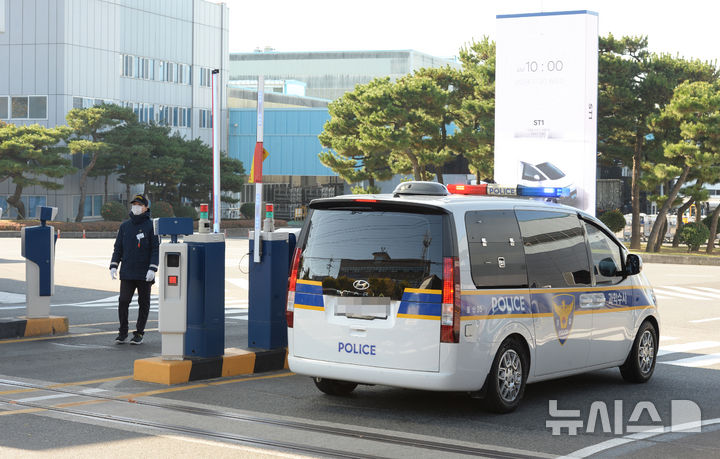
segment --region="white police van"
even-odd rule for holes
[[[627,381],[646,382],[653,374],[659,339],[659,318],[653,291],[641,271],[641,258],[627,252],[608,229],[595,218],[572,207],[535,201],[459,194],[516,194],[538,196],[548,192],[561,196],[563,190],[475,185],[444,186],[427,182],[402,183],[392,195],[355,195],[315,200],[298,242],[291,268],[287,306],[289,366],[293,372],[313,377],[318,389],[330,395],[348,395],[359,384],[376,384],[428,390],[475,392],[484,395],[490,409],[503,413],[517,408],[527,383],[617,366]]]

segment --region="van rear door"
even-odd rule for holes
[[[368,366],[421,371],[439,371],[443,263],[445,227],[449,219],[437,208],[416,208],[378,203],[348,204],[313,209],[303,238],[296,289],[292,348],[295,357]]]

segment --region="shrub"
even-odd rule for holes
[[[115,201],[111,202],[106,202],[101,208],[101,215],[105,221],[122,221],[126,219],[128,214],[128,210],[120,202]]]
[[[163,201],[162,201],[152,204],[151,213],[153,218],[158,218],[173,217],[174,215],[173,209],[172,205]]]
[[[254,215],[255,205],[254,203],[244,203],[240,206],[240,210],[242,214],[242,215],[249,219],[254,219],[255,213]]]
[[[614,210],[603,213],[599,218],[610,230],[614,232],[618,232],[624,229],[626,222],[624,217],[622,213],[618,210]]]
[[[375,186],[368,186],[368,188],[365,188],[361,186],[356,186],[351,188],[352,195],[353,194],[377,194],[381,193],[381,189],[379,187]]]
[[[190,206],[177,206],[174,211],[176,217],[191,218],[195,220],[198,219],[198,213],[194,207]]]
[[[698,251],[700,246],[708,240],[710,232],[707,226],[701,222],[696,223],[688,223],[683,226],[680,236],[680,241],[688,246],[688,251]]]

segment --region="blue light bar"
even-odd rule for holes
[[[569,188],[555,187],[528,187],[520,185],[517,190],[519,196],[536,197],[551,197],[549,198],[565,197],[569,196],[570,192]]]

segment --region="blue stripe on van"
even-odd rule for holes
[[[323,291],[322,289],[322,285],[318,285],[302,283],[299,279],[296,284],[296,293],[305,293],[317,295],[322,295]]]
[[[401,301],[398,311],[398,314],[416,315],[438,317],[441,315],[441,303],[424,303]]]
[[[402,299],[403,302],[433,303],[440,303],[442,300],[442,296],[439,292],[438,294],[432,293],[422,293],[410,292],[406,290],[403,294]]]
[[[296,292],[295,297],[295,303],[309,306],[313,306],[324,307],[324,301],[322,295],[311,294],[300,292]]]

